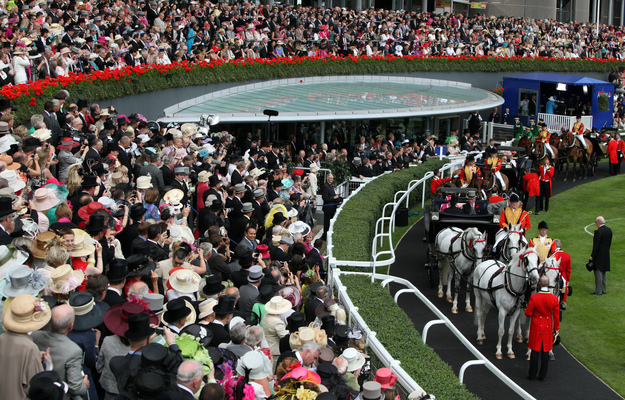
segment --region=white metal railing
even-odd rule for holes
[[[341,282],[340,275],[350,273],[341,271],[337,266],[343,266],[371,268],[371,273],[354,273],[370,276],[373,283],[377,279],[383,279],[383,286],[392,281],[408,287],[397,292],[395,296],[395,302],[402,293],[411,292],[432,310],[438,318],[429,322],[424,328],[422,336],[425,344],[429,328],[437,324],[444,324],[477,359],[468,361],[461,367],[459,377],[462,383],[466,369],[473,365],[484,365],[498,378],[507,385],[523,399],[536,400],[531,395],[504,374],[475,348],[472,344],[437,307],[433,304],[411,283],[401,278],[376,273],[376,268],[380,266],[387,266],[395,263],[395,254],[392,241],[392,234],[395,230],[395,216],[399,207],[409,205],[410,194],[421,185],[422,189],[422,207],[424,206],[426,195],[427,181],[433,176],[433,172],[428,172],[420,179],[409,182],[407,190],[397,192],[394,196],[394,201],[384,206],[382,216],[376,223],[370,262],[343,260],[337,260],[333,255],[332,235],[336,218],[341,211],[341,207],[331,222],[327,237],[328,271],[328,282],[338,293],[339,299],[346,308],[350,317],[350,321],[356,321],[361,327],[367,341],[367,345],[372,349],[386,367],[390,368],[397,376],[401,386],[408,392],[416,392],[417,399],[426,393],[400,366],[400,361],[394,359],[377,339],[358,312],[358,308],[353,305],[345,287]],[[466,154],[455,158],[440,169],[443,178],[448,171],[450,175],[464,164]],[[378,251],[378,246],[382,247],[384,243],[384,238],[388,238],[389,250]],[[389,255],[389,260],[377,261],[382,255]],[[351,194],[350,198],[362,189],[363,185]],[[480,153],[473,155],[477,158],[482,157]]]
[[[572,129],[573,125],[576,121],[576,116],[563,115],[553,114],[539,113],[537,118],[544,120],[550,130],[555,130],[560,131],[561,128],[565,128],[568,130]],[[582,122],[587,129],[592,129],[593,117],[584,115],[582,118]]]

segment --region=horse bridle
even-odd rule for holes
[[[522,237],[523,232],[514,230],[515,231],[510,231],[507,233],[506,240],[504,244],[503,253],[504,251],[504,259],[506,256],[506,250],[510,250],[515,249],[516,251],[520,250],[520,244],[522,241],[521,237]],[[509,247],[508,245],[510,234],[514,234],[513,233],[519,234],[520,239],[519,242],[519,246],[517,247]],[[511,257],[507,260],[509,260],[513,257]]]
[[[555,267],[547,266],[547,265],[546,261],[541,264],[541,269],[537,270],[539,271],[539,275],[543,275],[546,274],[546,270],[554,270],[558,271],[558,275],[556,281],[556,285],[549,285],[548,288],[553,289],[555,289],[553,294],[555,294],[559,291],[560,287],[561,272],[559,267]]]

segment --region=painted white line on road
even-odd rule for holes
[[[588,225],[584,228],[585,232],[592,236],[594,236],[594,233],[589,232],[588,229],[591,226],[596,225],[593,223]],[[610,221],[614,221],[621,220],[625,219],[625,218],[618,218],[614,219],[606,220],[606,223]]]

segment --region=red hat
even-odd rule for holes
[[[141,303],[132,301],[129,301],[124,303],[113,306],[106,311],[104,315],[104,324],[111,332],[123,338],[125,332],[128,330],[128,317],[133,314],[146,313],[150,316],[150,325],[159,325],[160,322],[158,316],[153,312],[148,309]]]
[[[56,147],[60,150],[69,150],[78,146],[80,146],[80,143],[76,142],[70,137],[66,137],[61,140],[61,144]]]
[[[380,383],[383,390],[390,388],[395,385],[398,378],[390,369],[386,368],[381,368],[377,370],[373,381]]]
[[[262,256],[263,259],[267,259],[270,258],[269,248],[268,246],[264,244],[259,244],[261,245],[256,246],[256,250],[260,252]]]
[[[300,169],[296,169],[292,172],[292,176],[302,176],[304,171]]]
[[[82,219],[86,221],[88,220],[92,213],[99,209],[105,209],[105,207],[99,202],[96,201],[82,207],[78,210],[78,216]]]

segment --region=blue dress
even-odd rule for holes
[[[187,37],[187,42],[188,54],[191,54],[192,52],[192,47],[194,43],[195,39],[195,33],[192,28],[189,28],[188,34]]]

